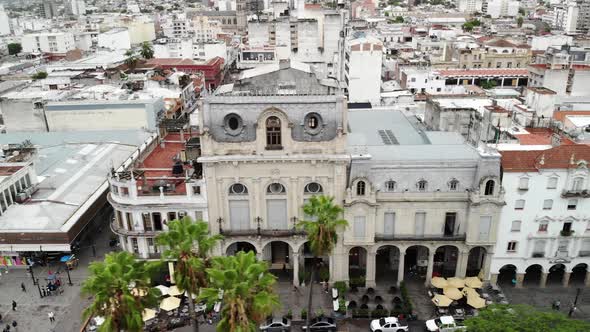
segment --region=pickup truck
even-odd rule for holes
[[[370,330],[373,332],[404,332],[409,330],[408,325],[402,325],[396,317],[387,317],[379,319],[373,320],[370,325]]]
[[[442,316],[437,318],[426,321],[426,326],[428,331],[435,332],[448,332],[463,331],[468,329],[460,323],[455,321],[452,316]]]

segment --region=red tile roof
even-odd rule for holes
[[[461,69],[448,69],[446,70],[438,70],[437,72],[442,76],[465,77],[465,76],[486,77],[496,77],[503,76],[507,77],[522,76],[528,76],[528,69],[467,69],[469,70]]]
[[[569,115],[575,115],[590,116],[590,110],[578,110],[576,111],[554,111],[553,116],[554,119],[558,121],[564,121],[566,116]]]
[[[546,150],[524,151],[505,151],[501,152],[502,156],[502,167],[504,172],[514,172],[535,171],[541,169],[564,169],[577,167],[577,162],[581,160],[590,161],[590,146],[581,145],[563,145]]]
[[[521,145],[551,145],[551,138],[554,133],[551,129],[547,128],[526,128],[529,134],[518,134],[514,135],[518,140]],[[561,136],[561,145],[569,145],[576,144],[566,137]]]

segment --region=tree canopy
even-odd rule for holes
[[[8,49],[9,55],[15,55],[21,52],[22,50],[22,45],[19,43],[10,43],[7,45]]]
[[[590,331],[590,323],[583,321],[571,319],[561,313],[552,311],[542,311],[528,305],[492,305],[487,308],[480,311],[478,316],[464,320],[469,332],[571,332],[575,332]]]

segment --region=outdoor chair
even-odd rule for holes
[[[366,304],[367,303],[368,303],[370,299],[368,295],[363,295],[361,299],[361,302]]]
[[[397,291],[397,287],[393,286],[392,285],[389,289],[388,293],[391,294],[395,294]]]
[[[398,297],[397,296],[393,298],[392,303],[395,304],[401,304],[402,302],[402,300]]]
[[[375,295],[374,302],[377,303],[381,303],[383,302],[383,298],[381,296],[377,295],[376,297]]]
[[[375,293],[375,290],[373,288],[369,287],[368,289],[367,287],[366,294],[371,295]]]
[[[381,304],[377,304],[376,309],[377,310],[383,310],[384,309],[382,305]]]
[[[357,303],[354,301],[350,301],[348,307],[348,309],[356,309],[357,307]]]
[[[360,309],[364,310],[368,310],[369,308],[367,304],[362,304],[360,307]]]

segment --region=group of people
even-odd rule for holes
[[[17,323],[14,319],[12,322],[12,324],[5,324],[7,325],[3,328],[2,332],[10,332],[11,330],[11,326],[13,327],[12,331],[16,331]],[[16,311],[17,307],[17,305],[16,301],[13,300],[12,303],[12,310],[15,311]],[[1,314],[0,315],[0,324],[4,323],[3,322],[3,318]]]
[[[46,286],[42,286],[41,288],[41,292],[42,296],[43,297],[51,295],[60,294],[64,291],[61,287],[61,283],[60,279],[56,279],[53,281],[49,281]]]

